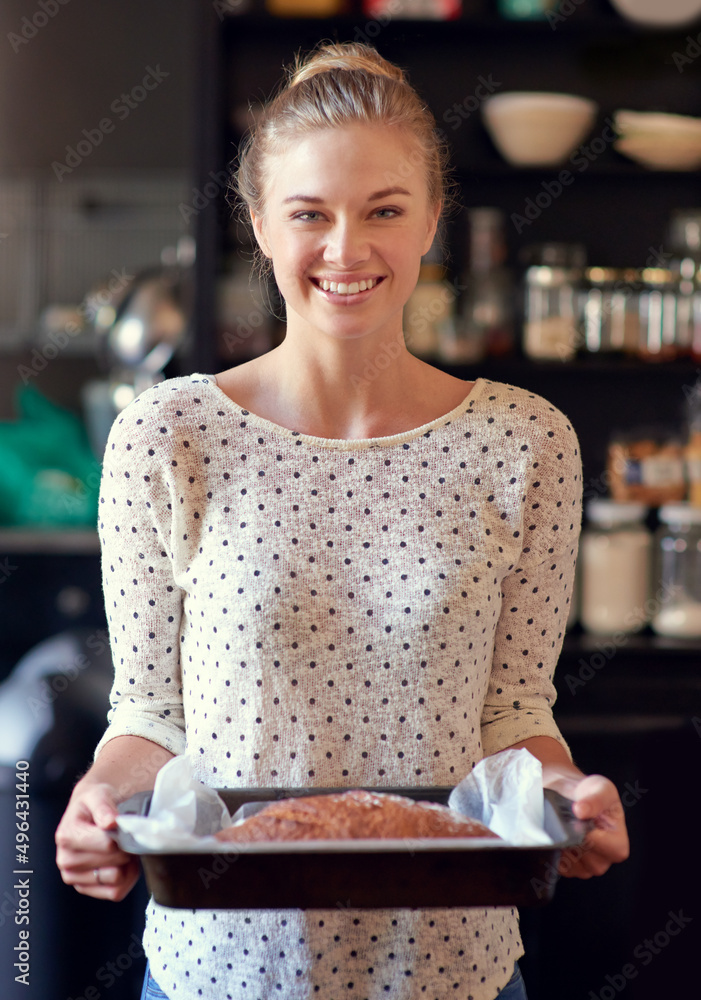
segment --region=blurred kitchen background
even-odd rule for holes
[[[0,13],[0,646],[0,996],[48,1000],[137,1000],[144,964],[139,942],[147,896],[143,884],[121,905],[94,902],[63,886],[54,865],[53,831],[103,729],[111,674],[95,526],[102,451],[110,422],[140,389],[170,375],[217,371],[272,348],[282,335],[275,288],[250,278],[251,242],[227,202],[227,173],[238,141],[294,53],[324,38],[367,41],[404,67],[431,107],[452,151],[459,204],[425,263],[404,320],[409,346],[416,354],[467,379],[482,375],[540,392],[570,415],[582,443],[586,513],[577,592],[558,672],[557,718],[581,768],[613,777],[622,792],[633,845],[631,860],[597,881],[560,881],[552,903],[521,914],[527,952],[523,965],[531,1000],[667,997],[696,982],[700,880],[695,836],[701,818],[697,790],[701,751],[701,0],[352,0],[4,0]],[[18,896],[15,801],[17,761],[27,762],[31,896],[31,987],[14,983]],[[578,98],[554,102],[542,92]],[[692,923],[669,925],[680,913]]]

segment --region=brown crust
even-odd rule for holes
[[[437,803],[418,801],[392,794],[353,790],[343,793],[290,798],[275,801],[241,823],[222,830],[215,836],[220,840],[230,842],[418,838],[472,838],[477,837],[500,838],[485,826]]]

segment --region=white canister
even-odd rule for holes
[[[659,509],[658,516],[661,523],[657,533],[657,568],[656,575],[659,587],[655,597],[656,610],[650,625],[658,634],[680,638],[701,638],[701,509],[687,503],[666,504]]]
[[[652,536],[644,523],[647,509],[642,503],[620,503],[606,498],[589,501],[586,508],[587,523],[580,544],[581,584],[580,621],[586,631],[601,635],[611,635],[617,632],[628,633],[638,630],[647,624],[646,603],[648,599],[651,571]]]

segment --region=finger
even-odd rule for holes
[[[623,817],[623,811],[616,787],[610,780],[600,775],[591,775],[578,783],[573,795],[573,814],[580,819],[595,819],[605,826],[609,826]]]
[[[115,847],[115,840],[108,832],[82,822],[78,822],[70,826],[66,826],[63,830],[57,831],[56,842],[58,850],[66,850],[87,853],[100,853],[111,852]]]
[[[104,887],[110,888],[118,885],[139,870],[138,860],[131,855],[125,864],[119,865],[97,865],[91,869],[78,868],[62,870],[62,875],[65,875],[64,881],[71,885],[85,889]]]
[[[113,839],[109,831],[116,825],[113,814],[106,806],[93,809],[93,803],[84,799],[68,808],[55,833],[55,841],[58,846],[88,851],[93,850],[102,851],[110,849]],[[97,824],[95,812],[101,821]]]
[[[87,852],[58,848],[56,858],[59,868],[85,872],[91,871],[97,868],[122,866],[129,863],[132,857],[119,849],[115,844],[112,850]]]
[[[623,861],[629,856],[629,844],[627,834],[624,828],[615,834],[595,830],[588,834],[582,845],[563,851],[560,859],[559,870],[561,874],[570,877],[588,878],[604,874],[613,864]]]
[[[127,865],[117,868],[99,869],[93,872],[83,881],[72,884],[79,893],[93,898],[114,901],[119,901],[127,895],[137,880],[140,872],[138,861],[133,857]]]

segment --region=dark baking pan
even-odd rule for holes
[[[514,847],[500,841],[464,839],[439,839],[328,841],[238,844],[221,846],[221,851],[174,853],[140,851],[128,835],[118,835],[122,848],[140,854],[149,890],[157,902],[168,907],[220,909],[455,907],[497,905],[539,906],[548,902],[554,895],[560,851],[581,843],[588,827],[573,816],[570,801],[553,791],[545,790],[545,830],[555,842],[547,846]],[[218,789],[232,815],[243,804],[299,795],[344,791],[340,789]],[[372,789],[446,804],[451,788]],[[151,793],[142,791],[120,805],[120,812],[147,816]]]

